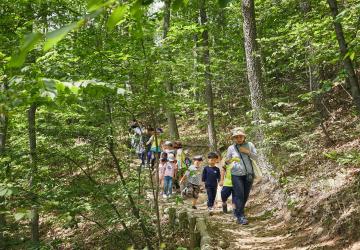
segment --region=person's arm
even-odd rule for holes
[[[218,184],[220,181],[221,176],[220,173],[220,169],[218,168],[217,174],[217,178]]]
[[[176,178],[177,177],[178,169],[177,163],[175,163],[174,166],[174,178]]]
[[[180,183],[181,183],[185,182],[189,174],[189,170],[187,170],[182,178],[181,177]]]
[[[224,178],[226,174],[226,165],[222,167],[220,179],[219,186],[223,186],[224,180]]]
[[[152,135],[146,143],[146,145],[152,144],[151,143],[154,137],[154,135]]]
[[[206,170],[206,166],[203,170],[202,177],[202,182],[206,182],[206,174],[207,176]]]
[[[232,151],[232,146],[229,146],[227,150],[227,152],[225,160],[225,165],[226,165],[230,164],[230,160],[231,160],[233,152],[232,154],[233,149]]]
[[[258,158],[257,151],[254,145],[252,144],[254,143],[249,142],[248,145],[249,145],[249,149],[243,148],[245,147],[240,147],[240,152],[247,154],[252,160],[257,160]]]

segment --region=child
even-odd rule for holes
[[[212,212],[214,208],[213,208],[216,196],[217,189],[218,183],[220,180],[220,171],[218,167],[216,167],[216,163],[218,162],[218,157],[217,153],[211,151],[208,155],[208,162],[209,166],[206,166],[203,171],[202,176],[202,181],[205,182],[205,187],[207,191],[208,200],[207,204],[209,212]]]
[[[221,194],[222,206],[223,213],[227,213],[228,212],[227,205],[227,201],[231,194],[232,196],[232,201],[233,199],[233,188],[231,176],[231,170],[233,165],[231,164],[227,165],[224,165],[222,170],[221,173],[221,180],[219,184],[221,186],[222,186]],[[235,210],[234,206],[234,202],[232,202],[233,206],[233,210]]]
[[[177,171],[176,160],[174,155],[170,154],[169,156],[168,154],[168,162],[166,163],[165,164],[163,168],[162,173],[164,185],[164,189],[163,198],[167,198],[171,197],[172,193],[172,183],[173,179],[176,174]]]
[[[185,155],[184,162],[187,168],[192,164],[190,163],[192,163],[190,158],[189,155],[189,150],[185,150],[184,153]]]
[[[186,179],[188,179],[188,185],[187,185],[192,191],[193,200],[192,203],[192,207],[193,209],[197,209],[196,205],[200,190],[201,180],[201,170],[202,156],[193,156],[194,164],[195,165],[191,165],[179,183],[183,184]]]
[[[159,172],[157,177],[156,168],[153,170],[152,174],[155,184],[155,186],[159,185],[159,188],[163,188],[163,177],[164,169],[166,165],[167,161],[167,155],[166,153],[162,153],[160,160],[159,167]],[[162,194],[163,194],[162,190],[161,193]]]
[[[175,156],[175,149],[172,142],[170,141],[165,141],[163,145],[163,152],[167,153],[168,154],[174,154]]]

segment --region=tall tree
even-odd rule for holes
[[[8,117],[5,112],[4,107],[0,107],[0,157],[2,157],[5,153],[5,149],[7,136],[8,122]],[[6,225],[6,221],[5,214],[1,213],[0,214],[0,249],[5,249],[5,242],[3,232]],[[7,84],[5,82],[0,85],[0,90],[4,93],[5,93],[7,88]],[[6,200],[2,197],[0,197],[0,208],[2,211],[4,207],[2,203]]]
[[[261,110],[263,107],[263,96],[261,86],[261,73],[259,55],[257,46],[256,41],[256,35],[255,8],[253,0],[243,0],[242,3],[243,25],[244,39],[244,45],[246,58],[247,72],[251,97],[251,102],[254,114],[253,117],[258,126],[261,119]],[[258,129],[258,139],[262,140],[263,136],[262,132]]]
[[[346,40],[344,34],[342,26],[340,22],[337,18],[337,17],[339,13],[337,2],[336,0],[327,0],[329,6],[331,11],[334,23],[334,27],[336,35],[340,50],[340,53],[343,61],[344,67],[347,73],[350,85],[351,90],[351,94],[353,98],[353,102],[356,106],[358,110],[359,112],[360,110],[360,88],[358,80],[356,75],[355,72],[353,64],[349,56],[348,55],[348,48]]]
[[[264,134],[261,128],[260,124],[262,120],[263,96],[261,86],[261,66],[260,64],[258,47],[256,41],[257,34],[256,32],[255,9],[254,0],[242,0],[243,29],[244,37],[244,46],[246,59],[247,71],[248,82],[250,90],[251,98],[251,103],[253,111],[253,118],[256,125],[256,139],[260,146],[263,144],[264,138]],[[260,152],[259,157],[259,162],[263,168],[270,169],[272,168],[266,156],[263,152]],[[270,178],[270,174],[268,177]]]
[[[36,188],[37,163],[36,134],[36,115],[37,105],[33,102],[28,109],[28,125],[29,147],[29,153],[31,169],[30,182],[30,189]],[[31,234],[31,238],[35,246],[39,245],[40,234],[39,233],[39,214],[38,209],[36,203],[37,196],[34,194],[32,198],[32,203]]]
[[[207,107],[208,121],[208,134],[210,145],[211,150],[216,151],[217,149],[217,142],[215,126],[213,93],[211,77],[211,73],[210,66],[211,65],[209,47],[209,34],[207,24],[206,0],[200,0],[199,3],[200,20],[200,24],[204,27],[201,35],[202,39],[202,62],[205,68],[204,76],[205,80],[206,87],[206,91],[205,91]]]
[[[175,115],[173,111],[170,110],[172,109],[167,108],[166,111],[166,115],[168,122],[170,137],[175,139],[179,139],[179,135],[178,128]],[[165,0],[164,12],[163,29],[163,37],[162,35],[163,40],[165,40],[169,31],[171,14],[171,0]],[[168,93],[171,94],[174,90],[173,85],[169,78],[170,77],[166,77],[165,82],[165,86],[166,88]],[[167,70],[166,74],[169,74]]]

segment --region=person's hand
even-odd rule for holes
[[[224,183],[222,182],[224,181],[220,181],[219,184],[220,187],[222,187]]]
[[[244,153],[248,155],[250,154],[250,150],[244,147],[240,147],[239,150],[241,153]]]

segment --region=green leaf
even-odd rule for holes
[[[227,6],[227,4],[232,0],[218,0],[218,2],[219,6],[223,8]]]
[[[107,27],[109,31],[113,30],[116,25],[120,23],[120,22],[124,20],[126,14],[128,9],[127,7],[129,7],[126,5],[123,5],[119,6],[114,10],[110,16],[108,21],[107,23]]]
[[[137,1],[131,6],[130,11],[130,13],[132,17],[138,20],[140,20],[143,15],[144,12],[141,1]]]
[[[152,4],[154,1],[152,0],[141,0],[141,4],[145,6],[148,5]]]
[[[80,21],[72,23],[57,30],[51,32],[47,34],[45,43],[43,48],[45,52],[54,46],[61,40],[71,31],[83,24],[84,20],[80,20]]]
[[[19,212],[14,214],[15,221],[18,221],[24,219],[27,214],[23,212]]]
[[[110,0],[106,2],[104,2],[101,0],[89,0],[88,3],[88,12],[93,12],[98,10],[103,7],[107,6],[115,2],[114,0]]]
[[[37,32],[35,33],[31,33],[25,36],[23,40],[22,44],[18,53],[12,56],[8,64],[8,67],[12,68],[13,67],[18,67],[22,66],[29,51],[31,51],[38,42],[42,37],[42,34]]]
[[[88,3],[88,11],[91,12],[97,10],[102,7],[103,1],[101,0],[89,0]]]
[[[183,0],[174,0],[172,4],[172,8],[175,12],[176,11],[183,7],[187,5],[188,2],[184,3],[186,2]]]
[[[353,61],[355,57],[355,52],[352,52],[349,57],[351,57],[349,58]]]

